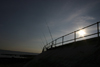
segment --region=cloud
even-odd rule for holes
[[[63,28],[65,24],[66,26],[66,28],[59,29],[63,32],[72,30],[73,31],[88,25],[92,23],[91,21],[95,20],[95,18],[91,16],[87,15],[87,13],[93,9],[98,2],[96,1],[97,2],[92,2],[88,4],[84,5],[86,6],[81,7],[81,9],[77,9],[75,10],[70,14],[63,20],[62,19]],[[94,23],[94,22],[93,21],[93,23]]]
[[[95,18],[94,17],[86,16],[79,16],[81,17],[77,17],[76,20],[75,18],[73,23],[77,26],[83,26],[81,27],[89,25],[91,21],[95,20]]]
[[[67,17],[66,18],[64,21],[65,22],[70,22],[68,23],[73,22],[74,24],[74,20],[77,20],[75,19],[79,20],[82,19],[89,20],[93,20],[95,18],[87,15],[89,14],[86,13],[91,12],[91,9],[92,11],[99,2],[100,4],[100,1],[94,1],[89,3],[88,3],[84,6],[79,6],[80,8],[81,9],[77,8],[79,9],[74,9],[72,13]],[[72,8],[76,8],[78,7],[74,7]],[[82,18],[79,18],[80,17]],[[79,19],[77,19],[77,18],[78,18]]]
[[[90,20],[89,19],[91,20],[95,18],[93,18],[88,16],[87,15],[88,12],[92,10],[99,1],[97,1],[88,3],[84,6],[83,5],[78,7],[81,7],[79,8],[73,5],[68,4],[66,5],[65,3],[62,7],[61,9],[60,7],[61,11],[58,11],[57,19],[56,17],[54,21],[54,19],[49,21],[47,21],[49,26],[52,28],[56,26],[62,25],[66,23],[74,23],[74,20],[77,19],[77,18],[82,16],[82,19],[84,17],[84,19]],[[85,18],[84,16],[87,16],[88,18]],[[68,3],[68,2],[67,1],[67,3]],[[69,7],[70,7],[70,8],[69,9]],[[72,11],[71,12],[71,10],[72,10]],[[69,12],[68,13],[68,11],[69,11]]]

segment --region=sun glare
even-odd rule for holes
[[[81,30],[78,32],[80,36],[85,36],[86,34],[87,33],[83,30]]]

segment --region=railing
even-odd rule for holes
[[[100,34],[99,29],[99,24],[100,22],[96,22],[96,23],[90,25],[83,28],[70,33],[60,37],[56,39],[44,46],[43,51],[43,52],[49,50],[47,49],[55,48],[58,44],[62,44],[60,46],[68,43],[64,43],[67,42],[71,41],[75,42],[78,41],[76,40],[84,37],[77,37],[76,38],[76,33],[79,31],[90,27],[96,25],[97,29],[96,27],[97,31],[97,32],[84,36],[85,37],[92,36],[92,35],[96,35],[96,33],[98,38],[99,36],[99,32]],[[75,38],[64,41],[64,38],[69,35],[70,35],[73,34],[75,36],[73,37]],[[60,38],[62,41],[57,43],[57,42]]]

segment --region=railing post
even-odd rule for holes
[[[74,42],[76,42],[76,31],[74,31]]]
[[[48,50],[48,46],[45,46],[46,52]],[[48,45],[48,44],[47,43],[47,45]]]
[[[98,45],[97,46],[100,44],[99,39],[100,41],[99,34],[99,22],[97,22],[97,33],[98,41]]]
[[[55,48],[56,46],[56,42],[57,40],[55,38]]]
[[[97,22],[97,35],[99,38],[99,22]]]
[[[46,51],[46,47],[44,45],[42,52]]]
[[[62,44],[63,46],[64,37],[63,35],[62,38]]]
[[[53,40],[52,42],[51,49],[53,46]]]
[[[42,54],[44,52],[44,48],[43,47]]]

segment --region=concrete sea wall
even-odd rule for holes
[[[100,67],[100,62],[99,64],[100,58],[100,43],[99,45],[100,38],[94,38],[86,40],[85,40],[72,43],[68,44],[58,47],[51,49],[40,54],[27,64],[26,63],[25,67],[83,67],[87,66],[94,67]]]

